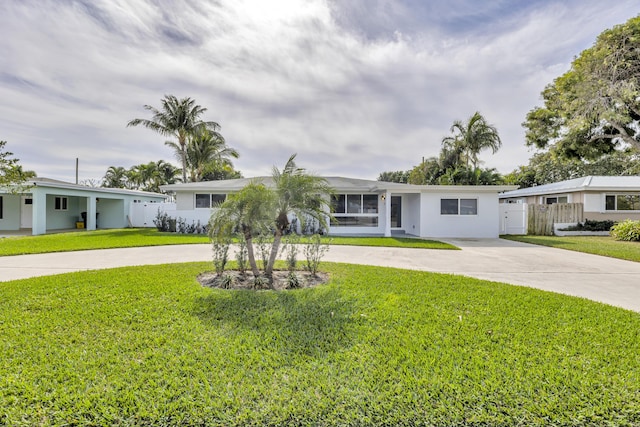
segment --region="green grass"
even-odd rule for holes
[[[456,246],[446,243],[438,241],[415,238],[399,237],[362,237],[340,236],[328,236],[323,238],[323,242],[333,245],[371,246],[390,247],[433,249],[460,250]]]
[[[10,237],[0,239],[0,256],[98,249],[185,244],[196,244],[209,243],[208,236],[159,232],[155,229],[146,228],[105,230],[61,233],[38,236]],[[332,244],[367,246],[383,246],[434,249],[457,249],[456,247],[442,242],[409,238],[379,237],[332,237]]]
[[[608,236],[520,236],[511,235],[500,237],[515,241],[540,245],[605,256],[631,261],[640,262],[640,242],[636,242],[618,241]]]
[[[581,299],[531,289],[449,275],[353,265],[322,264],[332,277],[330,284],[311,289],[283,292],[224,291],[199,287],[195,275],[211,267],[209,263],[189,263],[76,273],[0,283],[0,425],[25,426],[179,425],[183,426],[308,425],[493,425],[608,425],[625,426],[640,425],[640,314]]]

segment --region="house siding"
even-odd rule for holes
[[[499,212],[497,194],[491,193],[461,193],[451,192],[449,193],[436,193],[422,194],[421,207],[421,237],[448,238],[499,238]],[[478,200],[477,205],[478,215],[441,215],[441,202],[443,198],[447,199],[474,198]]]
[[[21,198],[19,195],[5,194],[0,194],[3,198],[3,212],[2,219],[0,219],[0,230],[11,231],[20,230],[20,220]]]

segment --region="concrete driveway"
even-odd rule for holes
[[[640,312],[640,263],[633,262],[499,239],[449,239],[445,241],[460,247],[461,251],[366,247],[332,246],[323,260],[328,261],[393,267],[464,275],[484,279],[520,285],[582,297]],[[211,245],[180,245],[155,247],[99,250],[20,256],[0,257],[0,281],[4,281],[76,271],[126,266],[211,260]]]

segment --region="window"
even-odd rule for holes
[[[455,199],[441,199],[441,215],[477,215],[477,199]]]
[[[332,224],[333,226],[360,227],[377,227],[379,219],[378,216],[378,194],[340,194],[332,196],[331,209],[335,219]]]
[[[605,210],[640,210],[640,194],[620,194],[616,195],[605,195]]]
[[[546,197],[545,200],[546,204],[549,205],[557,203],[568,203],[568,196],[557,196],[553,197]]]
[[[54,210],[59,210],[66,211],[68,208],[68,198],[66,197],[55,197],[54,202]]]
[[[216,204],[224,202],[226,198],[226,194],[195,194],[195,208],[208,208],[215,207]]]
[[[0,219],[3,219],[3,198],[4,197],[0,196]]]

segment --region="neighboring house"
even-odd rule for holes
[[[0,189],[0,231],[14,231],[31,229],[33,235],[45,234],[49,231],[69,229],[81,227],[91,230],[98,228],[122,228],[130,225],[129,215],[132,204],[141,203],[163,202],[167,196],[156,193],[108,188],[95,188],[43,178],[35,178],[28,181],[22,193],[16,194]]]
[[[497,238],[499,229],[498,193],[516,188],[515,186],[444,186],[414,185],[338,177],[325,177],[335,193],[332,199],[332,209],[335,220],[329,230],[329,234],[340,235],[382,235],[387,236],[405,234],[422,237],[489,238]],[[227,194],[239,191],[252,180],[247,178],[165,185],[160,187],[163,191],[175,194],[176,209],[171,214],[191,222],[207,223],[211,214],[211,208],[218,202],[224,201]],[[273,185],[271,177],[254,178],[269,186]]]
[[[591,220],[609,220],[618,221],[626,219],[640,220],[640,176],[588,176],[580,178],[506,192],[499,196],[502,203],[550,204],[559,203],[583,203],[583,218]]]

